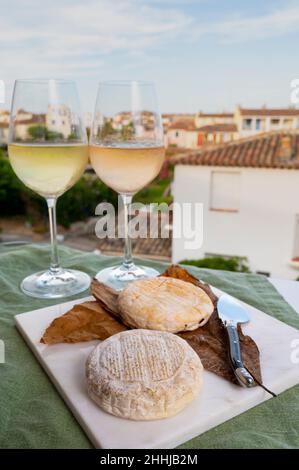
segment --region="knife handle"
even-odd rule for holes
[[[230,323],[226,323],[225,327],[227,331],[229,342],[229,350],[230,358],[235,375],[239,383],[244,387],[252,387],[256,385],[254,379],[244,366],[242,359],[238,332],[236,326]]]

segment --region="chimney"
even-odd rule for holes
[[[276,156],[281,161],[286,161],[291,160],[293,156],[292,137],[291,135],[285,135],[281,137],[278,149]]]

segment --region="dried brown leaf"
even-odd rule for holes
[[[84,341],[89,341],[98,339],[103,340],[119,332],[127,330],[127,328],[111,315],[96,301],[90,301],[75,305],[72,309],[63,315],[55,319],[46,330],[41,340],[42,343],[50,344],[61,343],[74,343]]]

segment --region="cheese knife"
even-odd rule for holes
[[[250,319],[248,312],[240,303],[228,294],[222,294],[218,300],[217,305],[218,314],[227,332],[229,344],[229,354],[232,367],[235,375],[240,385],[244,387],[252,387],[257,385],[254,379],[244,366],[241,353],[239,337],[237,327],[238,323],[247,323]]]

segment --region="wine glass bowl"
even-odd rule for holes
[[[56,204],[57,198],[74,185],[83,173],[88,161],[88,148],[86,134],[82,120],[78,96],[75,83],[71,81],[59,80],[17,80],[15,84],[12,103],[8,144],[9,159],[13,169],[18,177],[26,186],[46,199],[48,204],[51,241],[51,264],[49,269],[29,276],[21,284],[22,290],[28,295],[40,298],[57,298],[72,295],[85,290],[89,287],[90,279],[88,275],[79,271],[62,269],[59,263],[56,236]]]
[[[151,82],[123,81],[111,81],[100,83],[98,91],[90,140],[90,162],[96,173],[103,182],[120,194],[123,206],[124,218],[125,254],[122,266],[106,268],[97,274],[97,279],[119,289],[124,288],[127,283],[137,279],[145,279],[155,276],[159,273],[152,268],[137,265],[133,262],[128,218],[133,195],[153,180],[159,173],[164,160],[163,128],[154,86]]]

